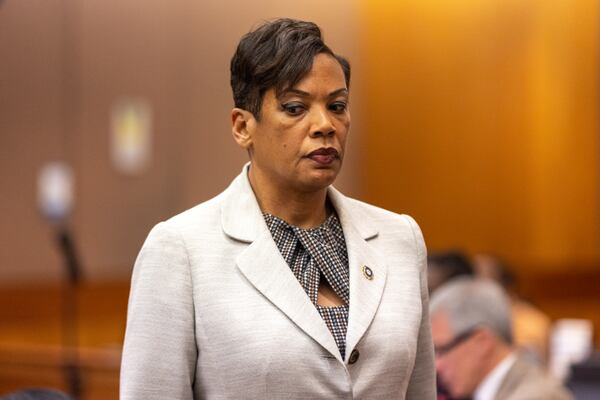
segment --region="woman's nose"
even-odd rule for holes
[[[319,110],[315,110],[314,117],[314,121],[311,130],[311,137],[330,136],[334,135],[336,130],[330,115],[327,110],[317,109]]]

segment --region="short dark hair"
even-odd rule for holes
[[[347,87],[350,82],[350,63],[344,58],[336,54],[324,43],[320,29],[315,23],[285,18],[266,22],[254,30],[249,32],[242,37],[232,58],[230,66],[231,74],[231,84],[235,107],[249,111],[259,120],[263,96],[268,89],[273,88],[279,93],[287,88],[294,86],[309,72],[312,67],[314,57],[321,53],[329,54],[339,62],[343,70]]]
[[[451,278],[462,275],[474,275],[474,270],[468,257],[460,250],[447,250],[449,251],[433,252],[428,256],[428,262],[440,267],[447,271]]]

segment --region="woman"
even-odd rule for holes
[[[330,186],[341,169],[350,121],[348,105],[350,65],[324,45],[319,28],[310,22],[282,19],[264,24],[242,38],[230,65],[235,107],[232,111],[232,133],[237,144],[247,151],[251,160],[226,190],[218,196],[154,227],[139,254],[133,273],[121,375],[121,399],[435,399],[433,356],[428,317],[425,246],[419,228],[410,217],[398,215],[346,197]]]

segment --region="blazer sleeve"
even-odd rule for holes
[[[187,250],[177,232],[167,227],[165,223],[160,223],[150,233],[139,254],[134,267],[128,307],[127,323],[121,367],[120,399],[125,400],[193,399],[193,387],[197,354],[194,330],[194,310],[191,275]]]
[[[406,216],[410,224],[414,237],[420,269],[420,286],[422,310],[421,322],[419,332],[415,363],[407,390],[406,400],[436,400],[435,367],[429,313],[429,303],[427,281],[427,260],[425,243],[421,230],[415,221],[411,217]]]

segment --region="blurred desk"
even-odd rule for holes
[[[65,359],[61,318],[62,289],[57,287],[37,287],[33,288],[0,288],[0,382],[0,395],[12,391],[29,387],[48,387],[66,391],[67,387],[63,370]],[[78,308],[77,316],[79,345],[77,352],[84,392],[83,400],[106,399],[118,399],[118,385],[121,351],[126,319],[126,311],[129,288],[128,282],[110,284],[94,285],[83,285],[76,293]]]

